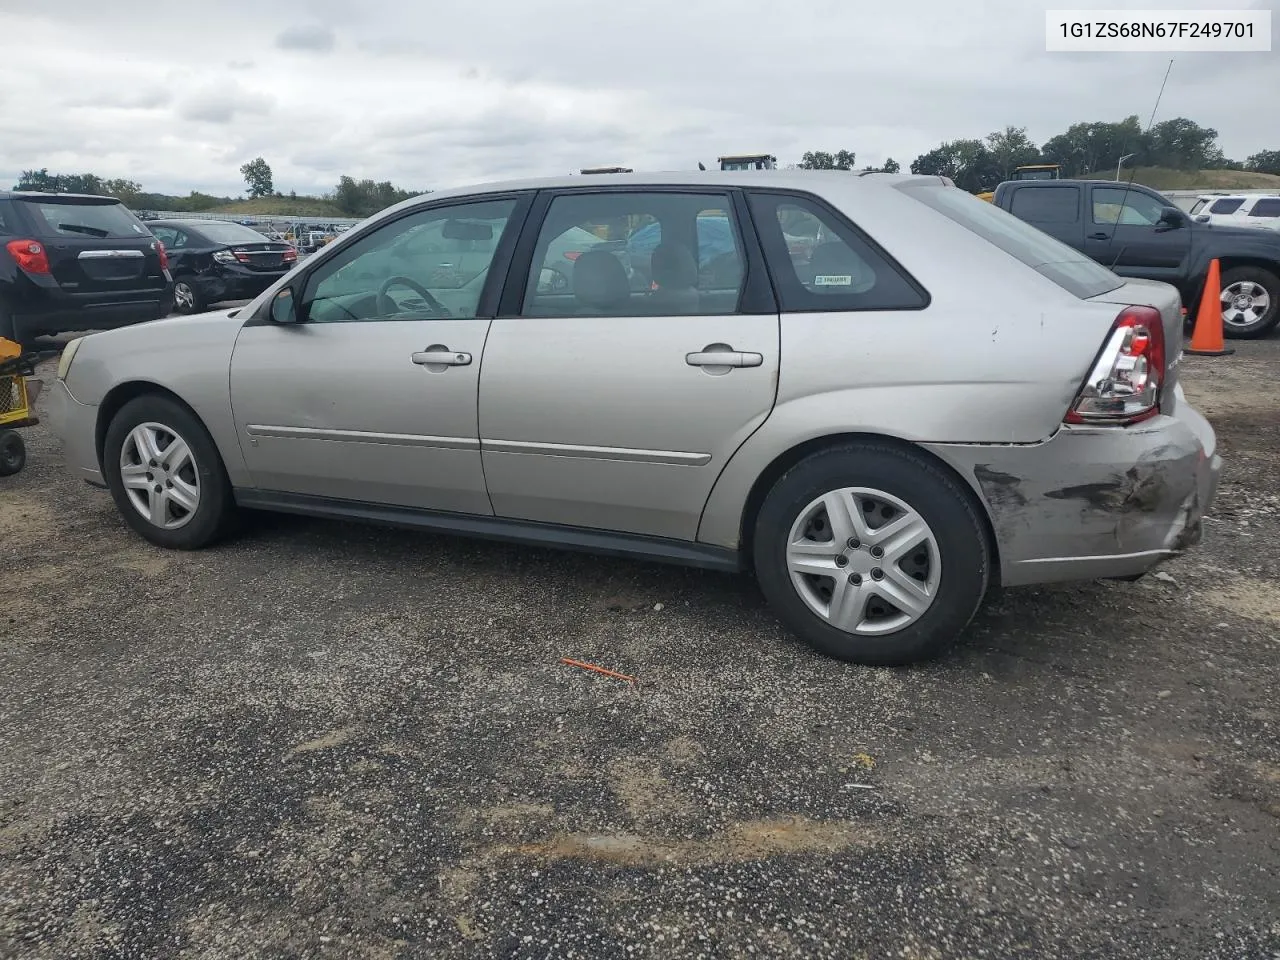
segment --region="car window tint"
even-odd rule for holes
[[[727,196],[668,192],[637,193],[570,194],[553,199],[536,242],[523,310],[525,316],[625,316],[730,314],[737,311],[744,277],[744,262],[739,231]]]
[[[1242,205],[1245,199],[1241,198],[1225,198],[1216,201],[1210,206],[1209,211],[1212,214],[1230,214],[1236,212]]]
[[[474,319],[492,259],[517,201],[506,199],[459,204],[422,210],[391,222],[356,240],[310,275],[303,297],[303,310],[311,322],[336,322],[451,318]]]
[[[164,244],[166,248],[171,250],[176,247],[176,231],[174,228],[159,226],[153,226],[150,228],[153,235]]]
[[[1032,223],[1075,223],[1079,221],[1080,190],[1072,186],[1067,188],[1042,187],[1014,189],[1010,212],[1019,218]]]
[[[927,294],[902,270],[849,223],[829,209],[806,197],[757,192],[750,197],[753,215],[759,230],[783,312],[814,311],[898,310],[922,309],[928,303]]]
[[[1144,193],[1128,191],[1123,188],[1100,187],[1093,190],[1093,222],[1097,224],[1113,224],[1150,226],[1159,222],[1164,205],[1158,200]]]
[[[1280,198],[1264,198],[1256,201],[1250,212],[1250,216],[1261,217],[1280,217]]]
[[[110,238],[115,239],[145,237],[149,234],[146,228],[129,210],[119,203],[78,203],[35,201],[22,201],[27,203],[37,221],[39,232],[48,237]]]

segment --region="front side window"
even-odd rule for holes
[[[615,193],[560,195],[551,203],[537,240],[522,313],[527,316],[586,316],[717,315],[737,312],[745,270],[739,232],[728,196],[669,192]]]
[[[1210,207],[1208,211],[1212,214],[1231,214],[1236,212],[1243,204],[1243,198],[1226,198],[1215,201]]]
[[[927,294],[901,269],[842,218],[807,197],[756,192],[749,199],[783,311],[912,310],[924,308],[928,302]]]
[[[515,208],[516,200],[506,199],[429,208],[395,220],[358,239],[316,270],[308,280],[303,297],[304,314],[310,322],[344,322],[378,320],[412,320],[446,318],[471,319],[476,316],[480,298],[496,249]]]
[[[1120,188],[1100,187],[1093,190],[1093,220],[1094,224],[1152,226],[1159,222],[1165,205],[1157,199],[1146,194]]]

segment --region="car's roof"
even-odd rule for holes
[[[180,218],[157,218],[157,219],[145,221],[150,224],[171,225],[177,225],[188,227],[197,228],[201,226],[212,224],[231,224],[244,226],[231,220],[190,218],[192,219]],[[246,229],[254,229],[247,226]]]
[[[118,198],[99,195],[66,193],[51,193],[39,191],[0,191],[0,199],[42,199],[55,198],[60,201],[73,200],[83,200],[101,204],[108,203],[122,203]]]
[[[492,182],[437,191],[426,196],[435,197],[541,189],[610,186],[703,186],[723,188],[728,185],[801,188],[812,189],[815,183],[830,183],[832,178],[840,178],[842,184],[858,182],[870,190],[909,180],[935,181],[939,178],[865,171],[816,170],[766,170],[728,171],[712,170],[639,173],[594,174],[587,179],[579,175]]]

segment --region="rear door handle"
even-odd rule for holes
[[[1088,239],[1099,240],[1105,240],[1109,239],[1110,235],[1102,232],[1098,232],[1089,235]]]
[[[735,351],[731,349],[721,349],[717,350],[707,349],[703,351],[686,354],[686,363],[691,366],[706,367],[757,367],[763,364],[763,355],[759,353]]]
[[[433,366],[437,365],[452,366],[463,366],[468,365],[473,361],[470,353],[454,351],[442,345],[431,345],[427,350],[411,354],[412,362],[419,365]]]

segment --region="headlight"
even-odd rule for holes
[[[67,374],[76,353],[85,338],[81,337],[69,341],[64,348],[60,357],[56,375],[58,380],[65,380]]]

